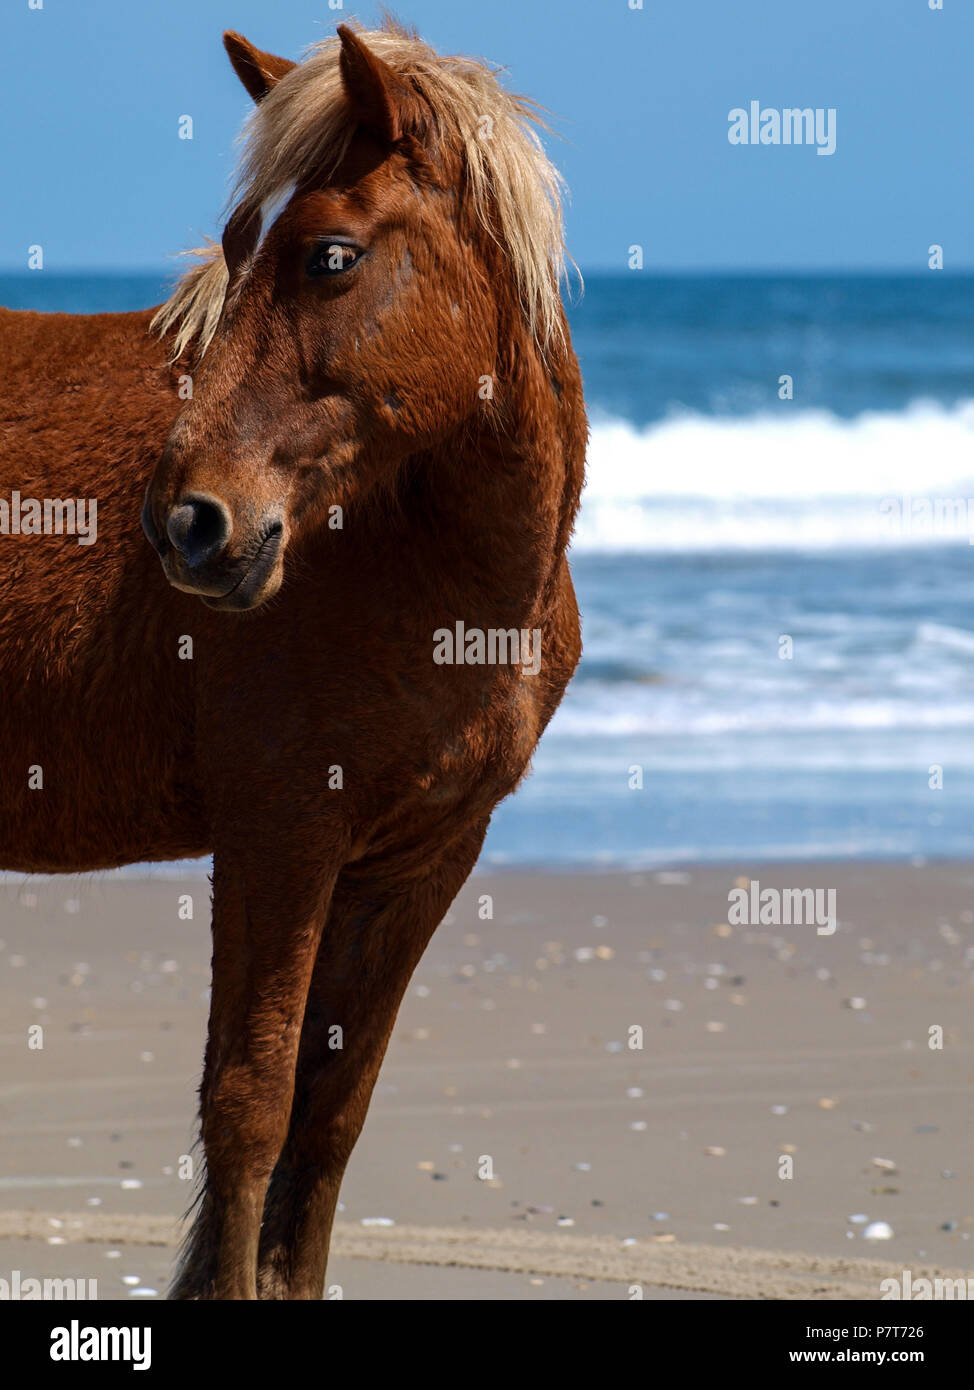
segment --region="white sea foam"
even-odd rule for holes
[[[574,546],[579,551],[739,550],[967,543],[974,520],[974,400],[950,407],[919,400],[902,412],[867,412],[847,421],[822,410],[738,418],[683,415],[641,430],[623,420],[595,419],[588,454],[588,480]],[[963,512],[947,525],[925,524],[920,505],[911,522],[897,523],[890,502],[949,501],[965,503]]]
[[[696,707],[678,699],[646,698],[639,700],[636,688],[622,685],[585,700],[566,701],[552,721],[552,733],[572,738],[589,737],[597,731],[606,738],[716,738],[744,734],[795,733],[858,733],[907,731],[915,734],[953,730],[974,730],[974,702],[961,699],[940,703],[878,697],[857,699],[837,694],[825,698],[788,701],[786,697],[743,703],[706,704]]]

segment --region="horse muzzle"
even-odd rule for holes
[[[282,554],[284,546],[284,522],[276,509],[266,513],[250,541],[234,556],[229,545],[234,528],[231,513],[224,503],[209,494],[185,494],[165,514],[163,531],[156,525],[148,491],[142,513],[143,531],[159,555],[167,578],[174,587],[199,597],[211,608],[238,612],[254,608],[278,590],[282,576]]]

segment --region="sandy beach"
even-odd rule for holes
[[[971,1271],[974,1173],[969,1142],[974,1063],[968,1020],[974,971],[974,870],[961,865],[736,865],[667,873],[475,875],[458,898],[411,983],[363,1133],[347,1173],[325,1296],[364,1299],[545,1299],[708,1298],[878,1298],[883,1277]],[[207,1012],[209,887],[206,882],[106,877],[0,883],[0,1276],[96,1278],[99,1298],[163,1297],[193,1184],[186,1175]],[[808,926],[728,926],[728,891],[752,878],[765,887],[835,889],[838,925],[832,936]],[[194,920],[180,919],[179,898],[193,896]],[[891,1228],[889,1239],[866,1239],[879,1222]],[[492,898],[492,920],[479,915],[482,895]]]

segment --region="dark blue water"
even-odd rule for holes
[[[581,300],[570,310],[574,340],[585,373],[589,402],[601,412],[643,427],[679,410],[714,416],[745,416],[763,410],[795,409],[778,400],[778,376],[786,372],[796,379],[795,401],[804,409],[823,409],[850,420],[866,409],[899,409],[920,396],[950,405],[970,395],[974,371],[974,278],[930,272],[923,276],[857,277],[815,276],[646,277],[634,271],[627,276],[589,277]]]

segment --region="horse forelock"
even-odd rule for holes
[[[559,284],[565,270],[561,177],[545,153],[538,131],[546,127],[537,104],[511,93],[496,79],[498,70],[479,60],[443,55],[391,21],[380,30],[357,32],[372,51],[412,85],[433,112],[438,143],[461,161],[466,172],[468,192],[483,233],[499,242],[505,251],[527,325],[542,350],[562,333]],[[327,179],[345,157],[356,128],[345,97],[339,65],[340,39],[330,38],[312,46],[303,61],[286,74],[253,110],[242,132],[242,156],[230,200],[231,208],[260,210],[266,230],[288,191],[313,179]],[[212,242],[187,254],[196,260],[152,321],[159,333],[174,332],[173,357],[179,357],[193,342],[201,355],[214,334],[230,278],[220,245]]]

